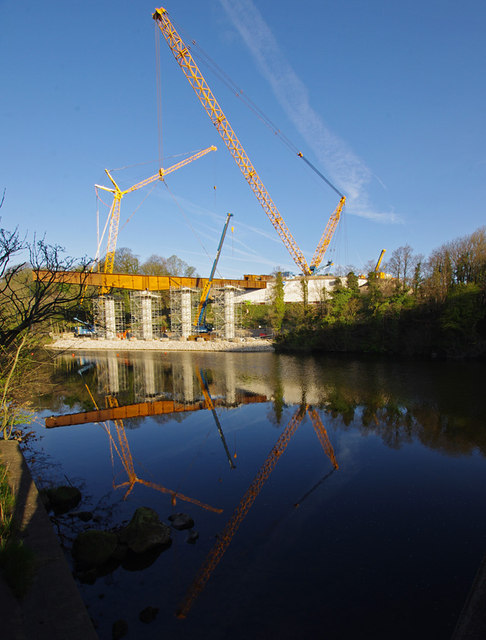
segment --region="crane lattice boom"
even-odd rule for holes
[[[210,118],[254,193],[289,252],[294,261],[305,275],[310,275],[318,266],[330,241],[335,225],[330,233],[324,235],[317,249],[310,267],[274,203],[216,99],[189,51],[169,19],[166,9],[160,8],[155,10],[153,15],[175,58]],[[344,204],[344,196],[341,201],[341,211]],[[338,215],[336,222],[340,219]]]
[[[289,424],[280,436],[260,470],[241,500],[232,516],[219,536],[218,540],[209,553],[194,580],[177,613],[178,618],[185,618],[191,607],[193,602],[204,588],[212,573],[227,549],[236,531],[245,517],[272,471],[283,453],[305,414],[305,410],[300,410],[293,417]]]
[[[328,222],[313,256],[310,267],[310,271],[313,272],[317,269],[323,258],[332,238],[339,221],[341,213],[345,203],[345,196],[342,196],[336,209],[331,216]]]

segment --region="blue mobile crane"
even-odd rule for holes
[[[230,220],[233,214],[228,212],[227,217],[220,240],[209,278],[202,291],[196,316],[193,324],[195,337],[204,335],[208,337],[213,328],[206,323],[206,315],[208,302],[214,276]]]

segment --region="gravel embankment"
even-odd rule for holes
[[[254,338],[235,339],[234,341],[224,340],[205,341],[201,339],[197,341],[177,340],[164,339],[151,341],[118,339],[112,340],[91,338],[55,336],[53,342],[48,347],[53,350],[66,351],[101,351],[106,350],[127,351],[131,350],[138,351],[154,350],[159,351],[193,351],[258,352],[274,350],[272,341],[264,339]]]

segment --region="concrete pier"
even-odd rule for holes
[[[192,329],[191,306],[191,289],[181,289],[181,316],[182,328],[181,333],[183,338],[187,338],[191,333]]]
[[[115,306],[115,299],[106,298],[104,302],[105,306],[106,339],[114,339],[116,336]]]
[[[235,338],[235,288],[231,287],[225,287],[224,292],[224,336],[227,340]]]

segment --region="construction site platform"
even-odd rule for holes
[[[201,338],[197,340],[188,340],[182,339],[178,340],[168,339],[152,340],[118,339],[111,340],[86,337],[74,337],[70,334],[64,334],[53,337],[53,342],[47,346],[52,350],[72,352],[81,351],[158,351],[162,352],[175,351],[208,351],[231,352],[251,352],[274,351],[273,342],[267,339],[253,338],[247,338],[230,340],[205,340]]]

